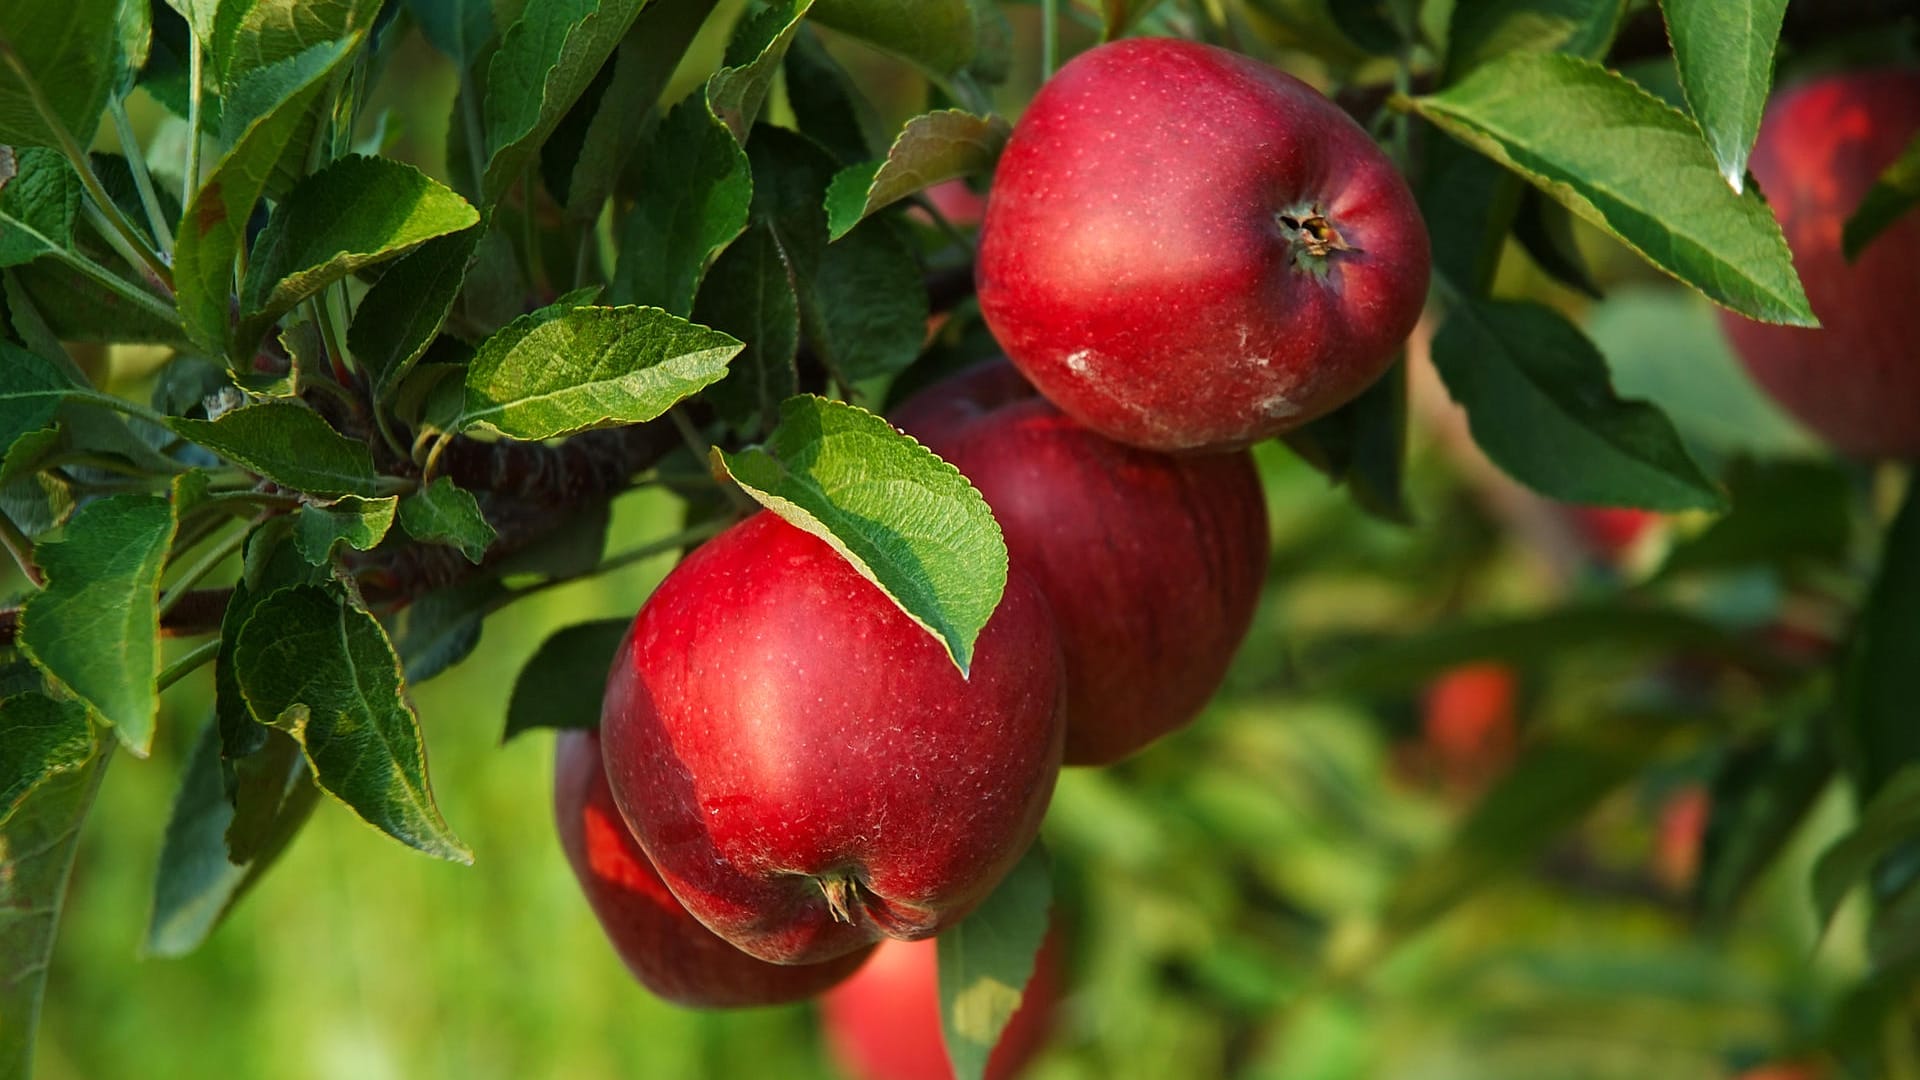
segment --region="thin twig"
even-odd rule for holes
[[[133,130],[123,102],[117,99],[110,102],[109,111],[115,125],[117,135],[148,219],[151,231],[162,255],[170,258],[173,244],[172,228],[161,208],[147,165],[144,152]]]
[[[196,33],[190,33],[188,127],[185,165],[183,170],[182,191],[183,204],[191,204],[200,187],[200,134],[203,72],[203,55],[201,43]]]
[[[156,691],[164,691],[185,676],[215,658],[221,644],[221,639],[216,637],[197,646],[168,665],[156,677]]]
[[[5,513],[0,513],[0,540],[19,567],[26,578],[36,586],[42,586],[45,582],[44,575],[32,556],[33,544]]]
[[[249,526],[232,531],[211,548],[197,561],[186,569],[162,595],[159,602],[159,614],[164,617],[194,585],[228,558],[239,551],[251,530]]]
[[[516,601],[549,589],[609,573],[709,539],[734,524],[737,519],[729,517],[701,523],[671,535],[604,559],[593,568],[581,573],[551,578],[504,593],[488,604],[486,610],[490,614]]]

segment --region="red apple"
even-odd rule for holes
[[[1428,687],[1423,704],[1424,739],[1442,781],[1455,790],[1478,790],[1509,768],[1517,752],[1518,736],[1516,716],[1517,678],[1512,668],[1496,663],[1463,665],[1442,675]]]
[[[1769,103],[1749,166],[1783,230],[1811,306],[1822,327],[1814,329],[1767,325],[1723,312],[1723,327],[1751,374],[1779,402],[1842,453],[1863,458],[1920,456],[1920,363],[1915,363],[1914,346],[1920,331],[1920,215],[1907,213],[1872,241],[1850,265],[1842,253],[1842,227],[1881,172],[1895,160],[1920,128],[1920,70],[1886,70],[1829,75],[1782,91]]]
[[[771,963],[809,963],[840,956],[886,936],[917,940],[956,922],[984,898],[1029,847],[1050,797],[1061,755],[1063,678],[1059,648],[1045,600],[1016,567],[999,606],[977,639],[970,677],[963,677],[938,642],[825,542],[764,511],[726,531],[686,557],[644,605],[614,661],[601,717],[607,769],[616,803],[668,886],[694,917],[733,944]]]
[[[826,1037],[841,1067],[856,1080],[953,1080],[940,1021],[936,941],[881,943],[869,965],[820,1000]],[[1041,1051],[1049,1034],[1061,985],[1058,933],[1050,929],[1035,959],[1035,970],[1023,992],[1022,1000],[990,1055],[984,1074],[987,1080],[1011,1080]]]
[[[1652,868],[1660,881],[1675,891],[1684,891],[1691,888],[1697,879],[1704,838],[1711,814],[1711,797],[1705,785],[1691,784],[1670,795],[1660,809]]]
[[[1232,449],[1290,430],[1349,401],[1382,374],[1415,325],[1428,290],[1429,250],[1426,230],[1407,185],[1361,127],[1312,87],[1254,60],[1216,47],[1170,39],[1130,39],[1091,49],[1061,69],[1028,105],[999,161],[979,242],[977,282],[981,311],[1006,352],[1045,396],[1088,427],[1124,443],[1159,450]]]
[[[992,361],[929,387],[897,409],[894,421],[968,476],[992,505],[1014,562],[1032,576],[1051,605],[1067,666],[1066,764],[1105,764],[1119,759],[1192,720],[1216,690],[1250,623],[1264,579],[1269,539],[1263,491],[1247,452],[1176,457],[1117,444],[1084,428],[1034,392],[1013,367]]]
[[[1571,506],[1568,511],[1582,540],[1594,557],[1605,562],[1617,563],[1623,560],[1636,543],[1659,519],[1659,515],[1648,511],[1630,508],[1591,506]]]
[[[749,956],[699,924],[671,894],[618,814],[603,768],[599,737],[593,732],[561,732],[556,743],[554,802],[557,828],[565,855],[611,943],[638,980],[655,995],[681,1005],[706,1008],[772,1005],[809,998],[844,979],[863,964],[871,950],[861,950],[814,965],[777,965]]]

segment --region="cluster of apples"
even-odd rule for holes
[[[1426,293],[1429,255],[1424,227],[1405,183],[1360,127],[1308,85],[1232,52],[1178,40],[1134,40],[1098,47],[1065,66],[1032,101],[1000,160],[979,238],[978,293],[983,317],[1011,359],[961,373],[905,402],[891,420],[969,477],[991,505],[1009,547],[1010,577],[964,677],[935,640],[823,540],[763,511],[689,553],[640,610],[608,677],[600,731],[561,736],[554,795],[563,847],[616,947],[643,984],[674,1002],[709,1008],[804,999],[848,978],[884,939],[925,940],[967,916],[1032,844],[1061,766],[1113,763],[1191,721],[1215,691],[1250,623],[1265,575],[1268,541],[1264,496],[1247,446],[1337,408],[1379,376],[1414,325]]]

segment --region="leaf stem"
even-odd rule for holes
[[[77,389],[71,396],[75,399],[99,405],[145,421],[163,429],[168,429],[167,417],[157,411],[133,401],[106,392],[93,389]]]
[[[216,657],[222,640],[216,636],[192,649],[161,670],[156,679],[156,691],[164,691],[185,676]]]
[[[1057,61],[1057,0],[1041,0],[1042,40],[1041,58],[1043,82],[1050,79],[1055,69]]]
[[[26,578],[36,586],[44,586],[45,576],[32,557],[33,544],[6,513],[0,511],[0,545],[4,545]]]
[[[158,297],[100,266],[90,259],[72,250],[61,248],[49,253],[82,275],[169,326],[177,326],[179,321],[176,310]]]
[[[252,530],[251,525],[230,532],[185,570],[163,593],[159,602],[159,613],[163,618],[192,587],[229,557],[239,550]]]
[[[712,448],[710,442],[701,435],[683,408],[676,406],[668,409],[668,417],[697,462],[704,462],[710,459]],[[758,509],[758,505],[735,484],[730,481],[716,477],[715,483],[725,494],[736,510],[749,513]]]
[[[479,112],[478,89],[468,70],[463,70],[461,74],[462,85],[459,97],[472,177],[475,200],[484,206],[487,195],[485,188],[486,164],[485,160],[484,133]]]
[[[201,120],[203,69],[203,49],[197,33],[190,33],[189,66],[189,101],[188,105],[186,157],[182,177],[182,205],[191,205],[200,188]]]
[[[326,290],[312,298],[311,305],[314,320],[322,335],[326,347],[333,376],[339,387],[344,388],[350,381],[347,358],[343,341],[338,331],[331,306],[328,302],[333,285]]]
[[[123,101],[111,100],[109,109],[123,153],[127,160],[153,235],[163,256],[170,258],[173,245],[172,228],[161,208],[142,148],[134,132]]]
[[[737,519],[727,517],[694,525],[668,536],[606,558],[590,570],[575,574],[552,578],[506,592],[487,605],[486,612],[490,614],[513,602],[552,588],[608,573],[711,538],[734,524]]]

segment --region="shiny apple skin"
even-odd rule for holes
[[[1264,583],[1269,537],[1263,490],[1250,454],[1171,455],[1125,446],[1092,432],[1038,396],[1013,367],[1001,361],[980,365],[928,387],[895,410],[891,419],[967,475],[992,506],[1012,556],[1047,596],[1060,636],[1068,676],[1065,764],[1094,765],[1116,762],[1193,720],[1215,693],[1249,628]]]
[[[1350,401],[1384,372],[1415,325],[1425,300],[1430,272],[1429,238],[1411,192],[1386,156],[1350,117],[1310,86],[1250,58],[1208,45],[1170,39],[1130,39],[1090,49],[1065,66],[1040,90],[1018,122],[996,169],[980,238],[976,277],[981,311],[1005,351],[1044,395],[1083,424],[1122,443],[1163,451],[1230,450],[1288,431]],[[1316,256],[1280,218],[1318,210],[1347,248]]]
[[[708,1009],[775,1005],[808,999],[843,981],[866,961],[872,950],[859,950],[819,964],[778,966],[748,955],[708,930],[691,916],[667,888],[618,813],[604,772],[598,734],[567,730],[558,734],[555,755],[554,810],[562,849],[590,905],[619,956],[640,983],[658,997],[683,1006]]]
[[[694,917],[734,945],[772,963],[811,963],[846,954],[884,937],[923,939],[958,921],[991,891],[1031,845],[1057,776],[1063,735],[1061,658],[1050,615],[1037,589],[1016,569],[977,643],[970,678],[963,678],[940,644],[823,541],[763,511],[707,542],[671,573],[642,609],[615,659],[601,718],[607,768],[616,803],[668,886]]]

